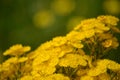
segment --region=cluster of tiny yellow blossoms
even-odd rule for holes
[[[108,15],[106,16],[100,16],[96,18],[88,19],[83,21],[76,27],[70,32],[65,36],[60,36],[56,37],[51,40],[44,43],[39,46],[36,50],[29,52],[30,48],[29,46],[23,46],[19,44],[15,45],[11,47],[3,53],[3,55],[7,56],[11,56],[10,57],[2,63],[0,65],[0,80],[120,80],[120,64],[114,61],[108,59],[104,59],[103,55],[104,56],[109,53],[112,49],[116,49],[119,45],[117,38],[112,34],[117,33],[119,33],[120,31],[116,26],[119,19],[113,16]]]

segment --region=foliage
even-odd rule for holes
[[[114,34],[115,33],[120,33],[120,30],[116,27],[119,20],[119,19],[113,16],[107,15],[105,16],[100,16],[96,18],[92,18],[90,19],[84,20],[76,27],[70,32],[65,36],[60,36],[56,37],[51,40],[46,42],[39,46],[36,50],[29,52],[30,48],[29,46],[23,46],[20,44],[13,45],[10,49],[6,50],[3,54],[6,56],[11,56],[1,64],[0,65],[0,80],[119,80],[120,78],[120,64],[114,61],[107,59],[103,57],[111,51],[111,50],[116,49],[119,45],[118,41]]]

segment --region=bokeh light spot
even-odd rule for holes
[[[54,12],[60,15],[66,15],[73,11],[75,8],[75,4],[74,0],[54,0],[54,2],[52,2],[51,7]]]
[[[120,1],[118,0],[106,0],[103,4],[103,6],[105,10],[106,11],[111,14],[115,14],[115,15],[120,13]]]
[[[46,11],[40,11],[35,14],[33,20],[36,27],[43,28],[51,26],[54,22],[55,18],[53,14],[49,11],[45,10]]]

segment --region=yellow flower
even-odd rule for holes
[[[86,74],[88,70],[89,69],[80,69],[76,72],[77,76],[82,76]]]
[[[30,73],[33,78],[33,80],[41,79],[41,77],[40,72],[36,70],[32,70],[31,73]]]
[[[26,80],[69,80],[75,78],[73,79],[80,80],[109,80],[112,74],[108,74],[107,70],[113,71],[116,75],[113,79],[119,78],[120,64],[108,59],[96,59],[99,55],[94,58],[94,54],[93,55],[86,55],[86,51],[91,48],[88,47],[87,49],[86,45],[87,44],[91,46],[93,53],[94,53],[94,47],[99,47],[97,41],[101,43],[100,48],[101,46],[103,50],[104,48],[102,47],[106,47],[105,49],[110,47],[110,49],[118,47],[119,44],[117,38],[112,35],[111,32],[113,31],[107,31],[110,29],[112,30],[112,26],[116,26],[118,19],[112,16],[101,16],[96,19],[95,18],[82,21],[76,28],[65,36],[59,36],[49,41],[48,41],[40,46],[34,51],[33,51],[26,55],[22,55],[26,52],[30,50],[30,46],[23,46],[19,44],[15,45],[11,47],[2,54],[7,55],[13,56],[5,61],[1,64],[0,65],[0,78],[1,80],[5,80],[9,79],[11,80],[15,79]],[[86,41],[85,45],[83,45],[84,41]],[[85,46],[84,50],[83,48],[82,50],[83,46]],[[100,52],[96,50],[95,50],[95,52]],[[91,45],[93,42],[93,48],[92,45]],[[63,76],[66,75],[68,76]]]
[[[20,57],[18,60],[18,62],[24,62],[28,60],[28,57]]]
[[[64,45],[67,41],[66,37],[62,37],[61,36],[53,38],[52,43],[53,46],[59,46]]]
[[[22,77],[21,76],[20,80],[33,80],[31,76],[30,75],[26,75]]]
[[[60,60],[56,57],[51,57],[49,60],[44,62],[47,66],[49,66],[53,67],[57,65],[59,61]]]
[[[110,29],[107,25],[106,27],[105,24],[100,21],[96,19],[96,20],[97,21],[93,22],[95,27],[94,28],[99,30],[108,31]]]
[[[78,48],[77,53],[81,55],[85,55],[85,51],[83,49],[79,49]]]
[[[36,66],[32,66],[34,72],[34,69],[36,71],[41,75],[49,75],[54,73],[56,69],[56,68],[52,66],[48,66],[47,64],[43,63],[41,64]]]
[[[22,75],[29,75],[32,69],[32,65],[31,64],[26,62],[23,66],[22,65],[20,70]]]
[[[109,48],[107,47],[116,48],[119,46],[119,43],[116,37],[115,38],[112,34],[108,33],[104,33],[96,35],[98,36],[98,40],[102,42],[103,47]]]
[[[119,43],[116,37],[113,37],[112,39],[112,43],[111,47],[113,48],[117,48],[119,45]]]
[[[106,73],[107,69],[109,69],[113,71],[119,71],[120,69],[120,64],[117,63],[113,61],[106,59],[101,60],[97,61],[97,66],[93,68],[90,69],[87,74],[90,76],[97,76],[101,74]]]
[[[98,60],[97,62],[97,66],[93,68],[90,69],[87,74],[90,76],[97,76],[101,74],[101,73],[105,73],[107,71],[107,67],[109,63],[109,60],[105,59],[101,60]]]
[[[12,57],[8,59],[2,64],[10,63],[8,64],[12,63],[14,64],[18,63],[18,58],[16,57]]]
[[[79,79],[82,80],[93,80],[95,79],[91,76],[86,75],[84,76],[83,76]]]
[[[108,39],[110,40],[106,40],[106,41],[102,43],[103,46],[107,48],[111,46],[112,44],[112,40]]]
[[[120,33],[120,29],[118,27],[114,26],[113,26],[111,27],[110,27],[113,32]]]
[[[59,45],[59,47],[55,47],[50,49],[51,50],[45,50],[48,51],[50,56],[53,57],[61,57],[59,56],[62,52],[62,49],[60,47]]]
[[[38,62],[36,62],[40,64],[33,64],[32,68],[34,68],[32,69],[41,73],[39,74],[53,74],[51,73],[55,72],[56,68],[55,67],[58,63],[58,58],[56,57],[51,57],[50,59],[40,63]],[[34,63],[35,63],[35,62],[34,61]]]
[[[100,74],[97,78],[97,80],[111,80],[110,77],[110,75],[106,73],[104,73]]]
[[[94,29],[95,33],[103,33],[104,31],[96,28]]]
[[[83,34],[80,33],[82,32],[73,31],[71,32],[67,35],[66,35],[68,42],[67,43],[68,45],[72,45],[74,47],[78,48],[82,48],[83,46],[83,44],[81,44],[81,40],[85,38],[85,35]]]
[[[49,49],[53,47],[52,41],[48,41],[44,43],[39,46],[36,50],[36,51],[40,49],[40,50],[43,49]]]
[[[69,45],[62,45],[64,46],[60,46],[61,50],[58,54],[58,57],[62,57],[66,54],[72,52],[74,50],[73,46]]]
[[[16,74],[19,68],[19,65],[17,64],[18,62],[18,58],[14,57],[11,58],[2,63],[1,67],[0,68],[0,79],[3,80],[7,80],[8,78],[13,79],[15,75],[15,72]],[[17,74],[16,76],[18,76]]]
[[[106,24],[109,25],[113,25],[114,26],[118,24],[116,23],[120,20],[119,19],[113,16],[107,15],[109,16],[98,16],[97,19],[101,21],[101,22]]]
[[[66,54],[65,57],[64,57],[59,60],[59,64],[60,66],[69,67],[69,66],[73,68],[76,68],[78,65],[85,66],[87,65],[87,63],[83,58],[81,55],[75,54]]]
[[[117,63],[113,61],[109,60],[108,70],[109,69],[115,71],[120,71],[120,64]]]
[[[68,43],[71,45],[76,48],[83,48],[83,43],[82,45],[81,41],[72,41],[72,40]]]
[[[91,19],[87,19],[80,22],[82,23],[80,24],[76,27],[73,29],[76,30],[81,31],[81,30],[85,31],[86,30],[93,29],[95,26],[94,27],[96,20],[95,18]]]
[[[1,73],[2,64],[0,64],[0,71]]]
[[[49,51],[41,50],[43,51],[35,51],[35,54],[37,54],[36,58],[33,60],[33,65],[38,65],[43,62],[48,60],[50,58]]]
[[[95,30],[93,29],[88,30],[84,31],[80,34],[84,34],[85,36],[85,38],[89,38],[95,35]]]
[[[113,16],[99,16],[97,19],[93,18],[81,21],[81,22],[78,26],[73,29],[76,31],[81,31],[79,32],[84,31],[88,31],[94,29],[94,32],[97,33],[104,33],[102,32],[106,31],[110,30],[110,28],[118,31],[116,32],[118,32],[120,31],[116,28],[114,28],[114,25],[117,25],[117,23],[119,20],[119,19]],[[112,27],[113,25],[113,29]],[[106,26],[106,24],[107,24],[107,25]],[[111,25],[112,25],[112,26],[111,27]]]
[[[90,68],[93,67],[92,62],[92,58],[88,55],[83,55],[83,59],[87,61],[87,63]]]
[[[68,41],[71,40],[83,40],[85,37],[85,35],[78,31],[72,31],[66,35],[66,37]]]
[[[77,27],[76,26],[74,30],[81,31],[86,31],[87,30],[88,31],[93,29],[98,30],[96,29],[107,31],[105,30],[109,30],[109,28],[104,25],[106,24],[104,24],[98,20],[94,18],[93,19],[89,19],[85,20],[82,21],[81,24],[80,23]]]
[[[2,54],[6,55],[19,56],[25,53],[26,52],[28,52],[31,48],[28,46],[23,46],[20,44],[16,44],[18,45],[15,45],[11,47],[9,47],[11,48],[7,50]]]
[[[102,33],[97,35],[99,38],[98,37],[99,41],[104,41],[104,40],[113,38],[113,35],[109,33]]]
[[[102,44],[104,47],[109,48],[107,47],[117,48],[119,45],[118,41],[116,37],[113,37],[110,39],[105,40]]]
[[[49,76],[44,80],[70,80],[69,77],[65,76],[62,74],[54,74]]]

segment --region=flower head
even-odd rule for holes
[[[101,21],[101,22],[105,24],[114,26],[118,24],[116,23],[120,20],[119,19],[113,16],[107,15],[109,16],[100,16],[96,18]]]
[[[60,59],[59,64],[61,66],[65,67],[69,67],[76,68],[78,65],[85,66],[87,65],[87,63],[83,58],[81,55],[75,54],[66,54],[66,56]]]
[[[31,48],[28,46],[22,46],[21,44],[17,44],[11,47],[9,47],[11,48],[7,50],[2,54],[6,55],[17,56],[19,56],[25,53],[26,52],[30,51]]]

